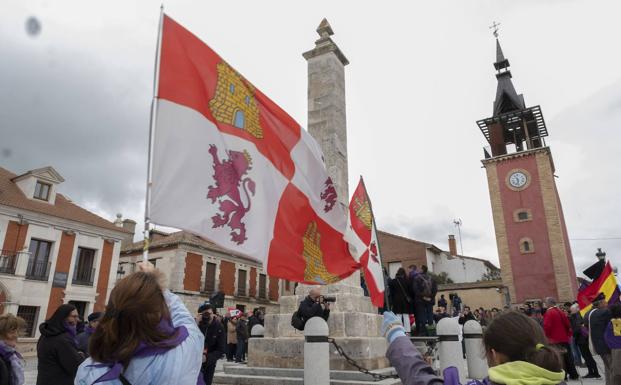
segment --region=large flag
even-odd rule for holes
[[[265,264],[269,275],[299,282],[324,284],[337,281],[351,274],[358,267],[343,238],[346,226],[346,210],[338,204],[335,188],[327,173],[318,144],[296,121],[248,81],[204,43],[169,17],[164,14],[160,51],[156,120],[153,147],[152,185],[149,218],[152,223],[184,229],[208,239],[229,250],[246,255]]]
[[[354,257],[360,264],[362,272],[369,291],[372,303],[378,307],[383,307],[385,287],[379,245],[374,218],[371,205],[362,177],[353,195],[349,206],[348,227],[346,234],[346,238],[355,250],[353,253]]]
[[[619,302],[621,292],[620,290],[610,262],[607,262],[598,276],[594,276],[593,282],[587,286],[579,290],[577,299],[582,315],[586,314],[592,307],[592,302],[600,293],[604,294],[605,299],[611,304]],[[593,266],[600,264],[600,261]]]

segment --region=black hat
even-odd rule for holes
[[[605,300],[605,296],[604,293],[599,293],[593,300],[592,302],[594,303],[597,302],[604,300]]]
[[[88,322],[92,322],[98,320],[102,317],[102,313],[100,312],[93,312],[87,317],[88,321]]]
[[[198,309],[198,313],[202,313],[209,309],[215,310],[214,309],[214,308],[210,303],[209,301],[205,301],[204,303],[200,305]]]

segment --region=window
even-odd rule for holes
[[[530,209],[521,208],[516,210],[513,213],[513,217],[515,222],[520,222],[531,221],[532,219],[532,213]]]
[[[36,199],[38,199],[46,201],[49,199],[49,194],[51,187],[51,185],[37,181],[35,188],[34,196],[32,196]]]
[[[74,305],[75,306],[77,311],[80,318],[80,320],[85,320],[87,304],[89,304],[87,302],[79,301],[74,301],[72,300],[67,303]]]
[[[47,281],[50,267],[49,257],[52,245],[51,242],[35,239],[31,239],[29,250],[30,254],[26,272],[26,278],[31,279]]]
[[[250,104],[250,98],[251,97],[247,96],[245,98],[245,104],[248,105]]]
[[[24,337],[34,337],[35,326],[37,323],[38,313],[39,307],[31,306],[18,306],[17,316],[25,320],[26,326],[24,332]]]
[[[234,126],[238,128],[242,128],[242,130],[245,126],[245,119],[244,112],[240,110],[238,110],[235,112],[234,119]]]
[[[244,270],[238,270],[238,296],[246,296],[246,280],[247,272]]]
[[[234,94],[235,89],[235,85],[231,83],[229,87],[229,90],[231,94]]]
[[[94,262],[95,258],[95,250],[86,248],[78,247],[77,257],[74,269],[73,281],[72,282],[73,284],[89,286],[93,286],[93,281],[95,274]]]
[[[535,251],[534,244],[531,238],[521,238],[519,242],[520,253],[525,254],[534,253]]]
[[[259,277],[259,298],[264,299],[266,298],[267,288],[267,282],[266,275],[264,274],[260,274]]]
[[[214,263],[207,262],[206,264],[206,268],[205,283],[204,291],[208,293],[211,293],[215,291],[216,275],[216,269],[217,265]]]

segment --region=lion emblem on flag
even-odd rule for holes
[[[209,185],[207,197],[214,204],[218,199],[220,212],[212,217],[213,228],[223,227],[227,224],[230,229],[231,240],[239,245],[247,241],[245,224],[242,219],[251,208],[251,198],[255,193],[255,182],[247,174],[252,165],[252,159],[247,151],[227,151],[228,159],[220,160],[217,147],[211,143],[209,151],[213,159],[215,186]],[[242,191],[248,204],[246,206],[242,200]]]
[[[337,199],[337,193],[334,185],[332,180],[329,176],[324,184],[324,191],[320,193],[320,198],[325,201],[324,212],[328,212],[332,210],[332,209],[336,203]]]

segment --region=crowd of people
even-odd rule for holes
[[[256,308],[250,315],[236,309],[220,316],[213,305],[206,303],[200,306],[196,315],[190,313],[179,297],[164,288],[162,274],[149,263],[140,263],[138,272],[117,281],[104,312],[91,314],[81,330],[77,309],[71,304],[60,305],[50,318],[39,326],[41,336],[37,345],[38,368],[37,385],[150,384],[211,384],[217,361],[225,357],[228,361],[244,362],[251,330],[255,325],[263,324],[263,312]],[[431,311],[436,304],[437,284],[427,281],[428,270],[424,267],[414,275],[399,271],[390,288],[404,297],[407,303],[393,303],[393,309],[401,312],[385,311],[382,329],[389,343],[387,355],[404,384],[438,384],[446,382],[453,385],[450,374],[443,379],[437,376],[416,350],[406,335],[416,331],[428,333],[427,326],[447,317],[456,317],[461,325],[470,320],[477,320],[484,326],[483,339],[490,367],[488,384],[511,384],[532,383],[559,384],[566,380],[579,378],[575,365],[585,364],[588,369],[587,379],[601,377],[593,356],[598,354],[604,362],[606,385],[621,384],[621,304],[608,305],[602,294],[593,301],[593,309],[582,318],[576,303],[557,304],[554,298],[546,298],[543,302],[527,304],[516,309],[471,309],[465,304],[462,311],[460,297],[451,296],[451,315],[447,311],[447,300],[442,296],[438,299],[436,312]],[[24,385],[24,361],[16,349],[19,332],[26,326],[22,319],[11,314],[0,315],[0,385]],[[297,310],[305,321],[316,316],[329,319],[331,298],[322,296],[319,289],[312,289]],[[408,328],[410,310],[418,317],[413,328]]]
[[[483,328],[483,341],[489,366],[488,378],[483,382],[475,381],[468,384],[564,384],[567,379],[576,380],[580,378],[575,367],[576,363],[582,363],[576,357],[583,358],[589,373],[581,378],[601,378],[593,355],[599,355],[604,363],[605,385],[621,385],[621,304],[608,305],[602,293],[593,301],[593,308],[582,318],[577,303],[557,304],[554,298],[548,297],[542,302],[521,306],[514,310],[507,308],[490,312],[487,318],[485,310],[477,309],[473,313],[467,305],[459,316],[459,323],[463,324],[469,320],[486,320],[487,324]],[[447,383],[451,385],[457,385],[459,376],[454,367],[443,374],[445,379],[439,378],[409,340],[407,331],[400,316],[388,311],[384,313],[383,332],[389,343],[387,356],[404,384],[430,385]]]

